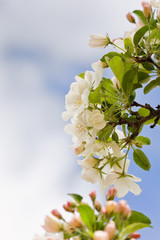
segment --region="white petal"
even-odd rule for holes
[[[117,196],[118,198],[122,198],[128,193],[129,189],[129,185],[127,181],[125,180],[127,179],[121,178],[120,178],[116,180],[114,184],[115,187],[117,191]]]
[[[132,178],[127,178],[127,182],[129,186],[129,190],[136,195],[139,195],[141,192],[142,191],[138,184],[137,184],[130,179]]]
[[[72,116],[72,113],[67,111],[66,111],[62,113],[62,118],[64,121],[68,121]]]
[[[108,174],[104,181],[105,188],[109,188],[110,186],[114,184],[114,183],[117,178],[117,174],[115,173],[111,173],[109,174]]]
[[[126,159],[125,168],[125,173],[127,173],[130,163],[130,160],[128,159]]]
[[[72,124],[67,124],[64,129],[65,132],[71,135],[75,134],[74,133],[74,125]]]
[[[130,174],[130,176],[133,176],[129,178],[131,179],[131,180],[135,182],[140,182],[141,180],[141,179],[135,176]]]

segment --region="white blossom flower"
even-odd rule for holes
[[[90,92],[89,89],[90,87],[88,83],[85,79],[83,79],[78,76],[75,77],[76,81],[77,82],[72,83],[70,87],[70,91],[68,93],[65,97],[65,101],[66,105],[65,107],[67,111],[62,113],[62,118],[66,121],[74,115],[76,116],[77,115],[83,111],[87,106],[88,108],[88,96]]]
[[[141,188],[134,182],[140,182],[141,180],[141,179],[136,177],[136,176],[129,174],[127,174],[127,172],[129,165],[130,161],[131,160],[127,159],[125,165],[125,174],[123,177],[122,173],[122,169],[118,171],[113,171],[109,174],[107,176],[104,181],[105,188],[109,188],[113,183],[117,191],[117,197],[121,198],[123,197],[130,191],[136,195],[139,195],[141,192]]]
[[[85,74],[85,78],[88,83],[90,87],[90,89],[94,89],[93,90],[98,87],[102,79],[103,74],[104,70],[103,66],[101,62],[95,62],[97,63],[92,63],[92,67],[94,71],[86,71]]]
[[[88,113],[87,117],[88,121],[91,125],[92,126],[97,130],[99,131],[100,130],[104,128],[106,124],[106,121],[104,119],[104,114],[102,114],[97,108],[96,110],[90,111],[88,111]]]
[[[87,111],[83,112],[76,117],[77,118],[72,118],[71,121],[72,123],[65,126],[64,130],[69,134],[73,136],[72,139],[72,140],[75,145],[73,146],[78,147],[83,142],[93,142],[95,139],[97,132],[97,130],[93,128],[90,128],[91,126],[87,119],[87,115],[89,111],[85,110]]]
[[[61,231],[62,225],[61,221],[56,217],[55,216],[49,217],[51,216],[47,216],[46,215],[45,220],[43,227],[46,231],[46,232],[50,233],[54,233],[59,232]]]
[[[160,1],[151,0],[150,2],[151,6],[156,8],[160,8]]]
[[[99,34],[91,34],[90,36],[89,45],[90,47],[97,48],[105,48],[110,42],[109,36],[108,35],[104,36]]]
[[[88,157],[90,158],[86,158],[82,160],[78,160],[79,165],[81,166],[83,170],[82,171],[82,178],[87,181],[92,183],[96,183],[97,181],[97,177],[98,179],[99,172],[98,170],[94,168],[98,163],[98,160],[93,157]]]

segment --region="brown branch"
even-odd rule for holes
[[[158,122],[160,118],[160,105],[156,106],[157,110],[153,108],[148,104],[143,105],[134,101],[131,106],[140,107],[144,108],[150,111],[149,115],[144,117],[139,115],[138,110],[137,112],[133,111],[131,111],[131,114],[135,116],[136,116],[136,121],[131,119],[130,120],[125,118],[123,118],[121,117],[118,122],[111,122],[108,124],[115,126],[126,124],[131,127],[136,129],[135,130],[131,135],[130,134],[129,141],[134,139],[134,138],[138,136],[139,132],[140,129],[143,124],[149,120],[151,120],[155,119],[154,122],[154,124],[150,126],[150,128],[154,128]]]

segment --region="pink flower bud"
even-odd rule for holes
[[[97,240],[109,240],[109,236],[107,232],[100,230],[99,231],[95,231],[94,234],[94,238],[92,239]]]
[[[70,212],[74,212],[74,209],[72,207],[68,206],[68,202],[67,204],[64,204],[63,207],[65,211]]]
[[[102,207],[99,201],[95,200],[94,204],[95,208],[98,212],[100,212]]]
[[[114,214],[117,210],[117,203],[115,201],[111,200],[106,202],[106,208],[105,206],[106,210],[106,214],[110,215]]]
[[[129,205],[127,204],[125,207],[124,212],[123,210],[123,215],[125,218],[129,218],[131,214],[131,210]]]
[[[151,17],[152,11],[151,5],[146,1],[146,2],[143,1],[142,3],[144,16],[148,19]]]
[[[73,214],[71,221],[68,223],[75,228],[79,228],[83,226],[83,223],[81,219],[80,215],[77,214]]]
[[[62,219],[62,215],[60,213],[57,209],[53,209],[51,212],[51,214],[59,219]]]
[[[127,13],[126,16],[127,20],[132,23],[135,23],[135,19],[132,15],[131,13]]]
[[[75,208],[77,206],[76,203],[77,202],[69,201],[68,200],[67,205],[68,207]]]
[[[124,200],[120,200],[118,204],[118,213],[121,213],[119,214],[123,213],[124,209],[127,204],[128,203]]]
[[[103,206],[101,209],[101,213],[104,215],[106,215],[106,210]]]
[[[128,237],[132,238],[137,239],[141,237],[141,235],[139,233],[135,232],[129,235],[131,236]]]
[[[129,206],[125,200],[120,200],[118,204],[118,213],[121,214],[124,218],[128,218],[131,214],[131,211]]]
[[[111,187],[108,191],[107,196],[106,195],[107,200],[114,200],[115,196],[116,196],[117,190],[116,191],[115,187]]]
[[[96,191],[94,191],[96,190],[92,191],[89,195],[92,201],[94,202],[96,198]]]
[[[114,221],[111,221],[106,225],[105,232],[106,230],[109,236],[109,239],[112,240],[114,238],[116,231],[116,226]]]

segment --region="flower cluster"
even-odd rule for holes
[[[150,227],[150,219],[143,214],[139,212],[130,210],[130,207],[125,200],[121,200],[117,203],[114,199],[116,193],[116,189],[112,187],[108,192],[106,196],[106,202],[104,206],[96,199],[96,192],[94,191],[89,194],[92,202],[93,208],[86,203],[82,201],[82,196],[75,194],[70,194],[75,200],[68,202],[62,206],[66,211],[72,214],[72,216],[69,221],[66,221],[60,212],[56,209],[51,211],[51,216],[46,216],[43,227],[45,230],[45,235],[41,237],[36,235],[34,240],[51,240],[60,239],[89,240],[134,240],[140,238],[140,234],[134,231],[146,227]]]
[[[66,97],[66,111],[61,115],[66,122],[71,118],[71,123],[65,126],[65,131],[72,136],[73,146],[76,155],[83,157],[83,160],[78,160],[79,165],[82,167],[82,178],[92,183],[98,183],[103,193],[112,184],[116,187],[118,197],[123,197],[130,191],[136,195],[139,195],[141,191],[140,187],[135,183],[142,180],[128,173],[128,169],[130,161],[128,158],[128,153],[132,148],[134,162],[143,169],[148,171],[151,166],[148,158],[140,148],[144,145],[150,145],[150,139],[139,135],[145,124],[151,124],[151,129],[160,123],[160,105],[155,109],[148,104],[143,105],[135,101],[137,89],[143,88],[144,94],[146,94],[156,87],[160,85],[159,73],[160,69],[159,61],[160,57],[159,51],[160,47],[160,9],[159,2],[152,0],[151,3],[144,1],[142,4],[143,11],[136,10],[126,15],[127,19],[136,26],[129,31],[125,32],[124,37],[111,41],[108,35],[104,36],[100,35],[92,34],[88,46],[104,48],[110,44],[121,52],[110,52],[106,54],[97,62],[92,64],[93,71],[87,71],[75,77],[75,82],[71,84],[70,89]],[[114,75],[111,80],[104,75],[104,68],[110,68]],[[134,18],[133,13],[137,16],[138,20]],[[140,109],[135,112],[135,107]],[[156,10],[152,9],[156,6]]]
[[[85,74],[75,77],[76,82],[72,83],[69,92],[66,96],[66,111],[62,115],[64,120],[67,120],[71,118],[71,123],[65,126],[65,131],[73,136],[73,147],[75,150],[76,155],[85,157],[77,162],[82,166],[82,178],[92,183],[98,182],[102,191],[102,192],[112,184],[116,187],[118,196],[123,197],[129,190],[137,195],[142,191],[136,183],[134,183],[142,180],[132,175],[128,175],[127,172],[130,161],[127,157],[121,146],[124,141],[124,133],[115,127],[110,126],[108,130],[107,123],[110,119],[109,113],[110,109],[110,103],[107,107],[108,101],[113,102],[115,100],[113,96],[109,96],[110,100],[96,103],[92,101],[92,95],[102,84],[105,90],[104,95],[105,97],[105,91],[112,91],[111,93],[123,98],[118,86],[118,81],[115,77],[111,80],[103,78],[103,74],[104,70],[102,62],[98,62],[91,65],[94,71],[86,71]],[[110,137],[111,132],[113,132],[112,137]],[[118,104],[117,106],[117,115],[118,113]],[[104,132],[106,136],[102,136]],[[108,133],[110,133],[107,140]]]

